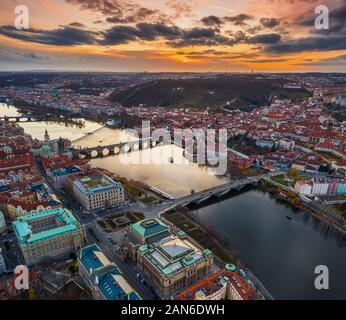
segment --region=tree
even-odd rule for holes
[[[70,259],[75,261],[76,259],[77,261],[77,255],[73,252],[72,251],[69,255],[69,257]]]
[[[34,288],[30,288],[28,291],[28,298],[29,300],[33,300],[36,299],[36,293]]]
[[[291,200],[291,204],[296,207],[299,207],[301,204],[301,200],[298,198],[294,198]]]
[[[298,177],[298,170],[294,168],[291,168],[288,173],[288,174],[290,178],[297,179]]]
[[[290,189],[287,193],[287,196],[290,198],[295,198],[295,193],[291,190]]]

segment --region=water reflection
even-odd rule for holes
[[[259,278],[266,286],[276,299],[346,299],[346,243],[345,238],[335,232],[326,225],[304,212],[296,211],[272,199],[269,195],[255,190],[253,190],[199,209],[192,212],[201,222],[216,229],[218,233],[227,240],[230,249],[234,249],[240,253],[240,257],[245,263]],[[320,264],[328,266],[330,273],[330,290],[319,291],[314,288],[315,273],[314,268]],[[286,215],[292,216],[292,220],[287,220]]]

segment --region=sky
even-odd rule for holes
[[[249,72],[253,70],[257,72],[346,72],[346,0],[147,0],[0,0],[0,70],[41,70],[128,72]],[[29,11],[29,29],[17,30],[15,26],[15,8],[19,5],[26,5]],[[324,30],[316,30],[315,25],[316,14],[314,9],[321,4],[326,5],[329,11],[329,28]]]

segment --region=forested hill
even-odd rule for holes
[[[251,75],[241,76],[210,78],[160,80],[156,80],[132,87],[122,92],[114,93],[109,97],[111,101],[119,102],[128,107],[141,104],[149,106],[161,106],[176,107],[217,108],[223,105],[228,101],[233,102],[233,108],[237,108],[251,104],[257,105],[266,104],[271,96],[278,95],[283,98],[302,98],[308,95],[305,90],[283,89],[284,80],[280,79],[274,79],[262,78]]]

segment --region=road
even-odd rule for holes
[[[59,198],[64,206],[68,209],[71,210],[83,227],[84,227],[87,243],[97,243],[111,261],[114,261],[118,266],[131,286],[136,290],[143,299],[152,300],[158,297],[147,284],[143,284],[137,276],[138,271],[133,263],[124,262],[121,258],[116,249],[120,246],[120,235],[116,238],[104,232],[98,228],[97,221],[106,218],[107,216],[114,215],[115,211],[103,210],[95,211],[91,213],[87,213],[80,208],[77,204],[72,202],[64,192],[55,187],[46,174],[44,169],[40,160],[36,160],[35,164],[40,173],[44,178],[47,184],[51,189]],[[267,173],[259,176],[249,177],[224,184],[202,191],[193,193],[177,199],[164,201],[162,204],[152,205],[141,205],[134,203],[125,207],[124,210],[116,210],[117,214],[130,210],[143,213],[147,217],[159,217],[165,212],[176,207],[200,200],[205,200],[215,194],[221,194],[234,188],[234,189],[275,175],[282,174],[282,172],[277,172],[273,173]]]
[[[55,187],[53,183],[48,178],[42,166],[41,161],[36,161],[36,166],[40,173],[45,179],[46,182],[54,193],[58,196],[62,203],[67,209],[71,210],[84,228],[87,240],[87,243],[97,243],[109,259],[117,264],[123,274],[130,284],[140,295],[144,299],[151,300],[155,299],[156,296],[149,288],[142,284],[136,276],[137,272],[134,265],[132,264],[125,263],[115,251],[114,245],[106,235],[97,228],[96,221],[104,218],[110,215],[114,215],[114,211],[96,211],[92,213],[85,213],[75,204],[68,199],[65,193]],[[131,210],[138,211],[143,208],[136,205],[130,207]],[[98,242],[90,231],[91,229],[99,240]],[[119,210],[115,213],[120,213],[127,210]]]
[[[100,231],[95,222],[91,227],[91,228],[98,238],[99,240],[97,243],[102,250],[110,260],[115,262],[120,269],[126,279],[129,283],[139,294],[144,300],[152,300],[156,299],[156,295],[146,286],[141,283],[137,276],[138,271],[136,270],[136,266],[132,263],[126,263],[122,260],[120,256],[113,247],[117,246],[111,242],[111,237],[107,238],[106,234]],[[87,233],[87,237],[91,242],[95,242],[93,237],[88,228]]]

